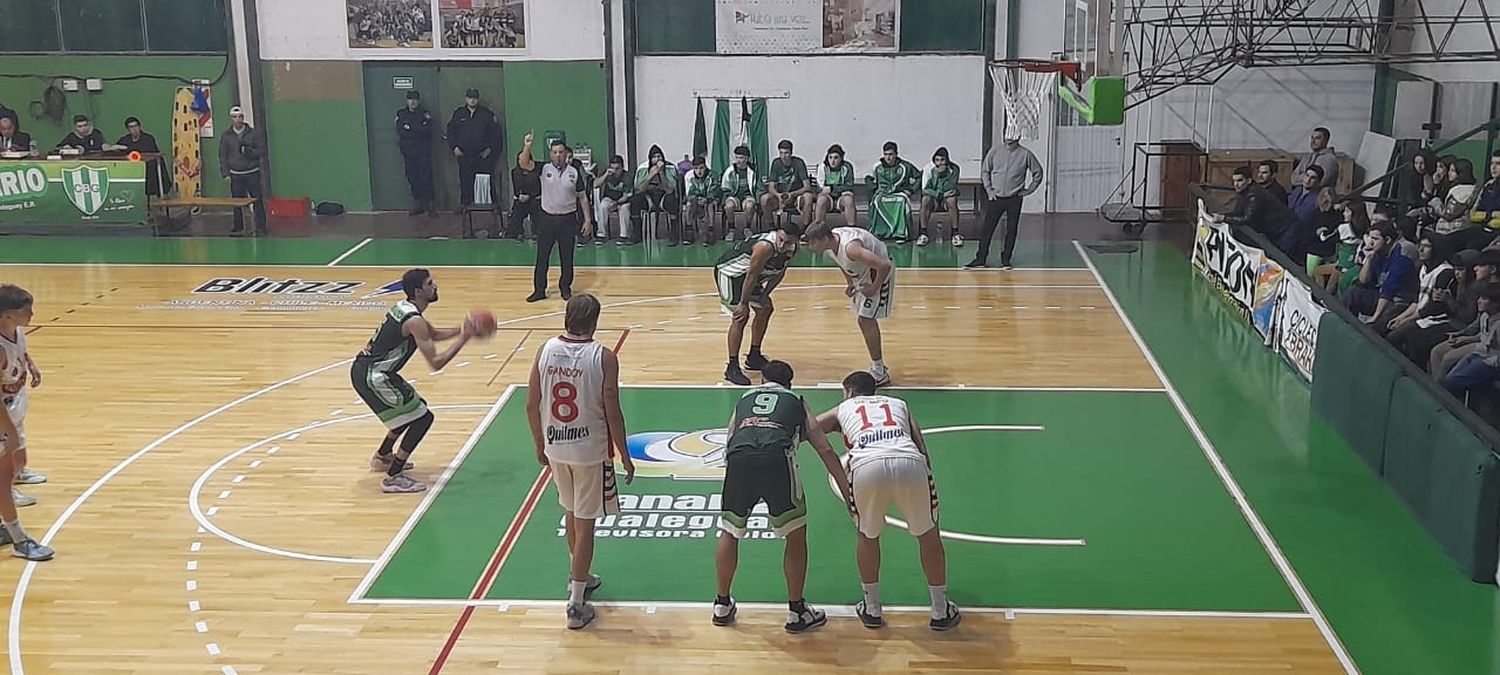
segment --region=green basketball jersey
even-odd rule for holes
[[[737,403],[731,428],[732,432],[726,444],[726,457],[738,453],[773,456],[793,455],[805,434],[806,410],[802,397],[775,383],[749,390]]]
[[[722,255],[716,264],[718,272],[730,277],[740,277],[748,273],[755,245],[763,241],[775,248],[777,244],[777,235],[774,231],[757,235],[736,244]],[[794,249],[790,251],[775,251],[760,272],[760,277],[762,281],[778,278],[784,275],[786,268],[796,251]]]
[[[413,318],[421,316],[421,313],[411,301],[401,301],[392,307],[385,316],[381,324],[365,347],[355,358],[355,365],[363,366],[376,371],[391,373],[399,371],[416,351],[416,343],[413,337],[403,334],[402,327],[405,322]]]

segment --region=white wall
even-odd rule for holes
[[[889,139],[898,142],[902,156],[921,168],[937,147],[945,145],[966,176],[976,176],[982,156],[983,78],[987,77],[982,56],[903,55],[899,57],[857,56],[762,57],[716,56],[641,56],[635,60],[637,131],[636,162],[652,144],[658,144],[673,161],[690,151],[694,126],[693,90],[743,89],[752,92],[788,91],[790,98],[772,98],[767,102],[771,152],[781,138],[793,140],[797,154],[811,165],[821,160],[828,145],[838,142],[862,172],[879,159],[881,145]],[[713,104],[704,102],[710,139],[713,133]]]
[[[599,0],[529,0],[525,19],[528,47],[524,50],[396,49],[355,49],[348,46],[345,3],[340,0],[254,0],[257,6],[261,54],[263,60],[425,60],[458,59],[467,61],[486,60],[603,60],[603,7]],[[434,24],[441,23],[433,1]]]

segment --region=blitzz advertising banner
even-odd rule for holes
[[[1265,255],[1263,250],[1240,241],[1234,237],[1228,225],[1216,222],[1200,200],[1198,222],[1193,251],[1193,264],[1255,327],[1267,343],[1271,344],[1277,301],[1285,272],[1281,266]]]

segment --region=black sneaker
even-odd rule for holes
[[[562,299],[562,300],[566,301],[570,300],[573,294],[570,289],[568,290],[562,290],[560,294]]]
[[[736,619],[737,610],[737,606],[732,597],[727,605],[721,605],[716,601],[713,607],[712,622],[715,626],[728,626],[734,623]]]
[[[789,612],[784,628],[789,633],[803,633],[826,625],[827,621],[826,613],[821,610],[805,605],[803,610],[799,612]]]
[[[1002,262],[1000,266],[1001,270],[1009,271],[1014,270],[1014,266],[1009,262]]]
[[[750,371],[759,371],[770,361],[759,352],[752,352],[745,357],[744,364],[744,369]]]
[[[962,267],[965,269],[971,270],[976,269],[982,269],[986,267],[986,262],[979,260],[973,260]]]
[[[930,619],[929,625],[932,631],[946,631],[956,627],[961,623],[962,615],[957,605],[950,601],[947,604],[945,616],[941,618]]]
[[[883,616],[870,614],[866,612],[866,604],[863,600],[855,605],[856,614],[866,628],[873,629],[879,629],[885,626]]]
[[[530,303],[534,303],[542,300],[546,298],[545,292],[535,292],[526,298],[526,302]]]
[[[729,362],[724,373],[724,379],[733,384],[740,386],[750,386],[751,382],[741,369],[738,360]]]

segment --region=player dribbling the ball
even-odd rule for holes
[[[413,354],[420,352],[433,370],[442,370],[473,337],[485,337],[494,331],[493,316],[477,321],[472,317],[459,328],[436,328],[429,323],[422,313],[438,299],[438,288],[428,270],[416,267],[404,273],[400,281],[406,298],[392,306],[365,347],[354,359],[350,373],[354,390],[387,427],[388,432],[370,462],[371,468],[388,473],[380,485],[384,493],[414,493],[426,490],[427,486],[406,474],[409,458],[433,424],[434,418],[425,401],[399,373]],[[442,354],[438,353],[436,343],[455,340]],[[400,439],[400,451],[394,448]]]
[[[843,272],[846,278],[846,295],[852,299],[852,305],[872,363],[870,372],[880,387],[888,386],[891,382],[889,371],[883,360],[882,337],[878,321],[890,316],[893,302],[894,278],[894,265],[887,252],[886,245],[869,231],[854,227],[832,228],[820,222],[807,230],[806,240],[813,253],[825,253]]]

